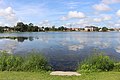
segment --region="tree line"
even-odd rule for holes
[[[25,24],[22,22],[18,22],[16,26],[12,27],[4,26],[6,27],[0,26],[0,32],[34,32],[47,31],[65,31],[68,29],[66,27],[62,26],[61,26],[57,28],[54,26],[50,27],[46,27],[42,26],[40,27],[33,24],[34,23]]]
[[[46,27],[42,26],[40,27],[33,24],[34,23],[25,24],[22,22],[18,22],[16,26],[12,27],[4,26],[6,27],[0,26],[0,32],[35,32],[48,31],[82,31],[83,30],[84,32],[84,28],[69,28],[62,26],[61,26],[57,28],[54,26],[50,27]],[[94,31],[100,31],[98,30],[102,29],[103,32],[104,30],[104,32],[109,30],[112,31],[115,29],[108,29],[107,27],[103,27],[101,28],[97,27],[93,26],[94,27]]]

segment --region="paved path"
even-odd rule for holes
[[[76,72],[64,71],[54,71],[50,73],[50,75],[63,76],[79,76],[82,75]]]

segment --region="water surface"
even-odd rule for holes
[[[34,32],[32,33],[28,32],[25,32],[21,33],[1,33],[0,36],[0,50],[5,50],[10,53],[23,55],[32,51],[40,52],[41,53],[45,55],[49,61],[49,62],[53,67],[54,70],[75,70],[78,63],[82,61],[83,59],[89,55],[90,55],[96,51],[101,51],[105,52],[105,55],[107,55],[118,60],[120,60],[120,32]]]

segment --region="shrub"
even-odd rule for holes
[[[119,71],[120,73],[120,62],[116,63],[114,63],[114,71]]]
[[[7,66],[6,61],[6,60],[8,56],[9,55],[5,52],[0,52],[0,71],[2,71],[6,70],[6,64]]]
[[[23,71],[38,71],[45,70],[49,70],[50,68],[46,59],[44,59],[46,58],[39,54],[29,54],[31,55],[27,55],[27,58],[26,56],[24,63],[23,61],[22,67]]]
[[[0,52],[0,71],[43,71],[50,70],[50,66],[48,64],[47,60],[42,55],[38,54],[35,53],[30,55],[26,55],[25,57],[17,56],[12,54],[8,54],[8,53],[4,51],[5,52]]]
[[[19,71],[21,67],[23,60],[23,58],[19,56],[9,55],[6,60],[6,70],[9,71]]]
[[[111,59],[107,56],[105,56],[102,54],[98,55],[95,55],[91,57],[86,60],[81,64],[80,65],[78,69],[78,71],[89,71],[87,72],[91,71],[89,72],[98,71],[108,71],[113,70],[114,66],[114,64],[112,60],[109,60]]]

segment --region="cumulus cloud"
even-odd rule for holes
[[[64,16],[60,19],[63,20],[67,20],[67,17]]]
[[[111,20],[113,18],[109,15],[103,15],[103,19],[104,21]]]
[[[85,14],[81,12],[74,11],[70,11],[68,14],[68,17],[71,18],[85,18]]]
[[[120,10],[118,10],[116,14],[119,18],[120,16]]]
[[[4,26],[5,25],[1,22],[0,21],[0,26]]]
[[[93,18],[93,21],[96,22],[108,21],[112,19],[112,16],[110,15],[104,14],[100,14],[102,15],[98,15],[100,16],[96,18]]]
[[[47,27],[51,26],[51,25],[49,20],[45,20],[41,22],[40,22],[39,26],[42,26]]]
[[[97,4],[93,5],[93,8],[98,11],[108,11],[112,9],[107,5],[103,3],[99,3],[101,4]]]
[[[120,24],[118,23],[117,23],[113,26],[118,27],[120,27]]]
[[[69,8],[72,9],[76,9],[74,8],[78,7],[79,2],[68,2],[66,3]]]
[[[96,22],[102,22],[102,19],[100,18],[94,18],[93,21]]]
[[[72,23],[67,23],[62,26],[72,26],[74,24]]]
[[[0,16],[6,20],[15,21],[17,20],[16,14],[15,14],[13,9],[10,7],[8,7],[4,9],[0,9]]]
[[[64,24],[64,26],[71,27],[84,27],[90,25],[91,21],[89,19],[85,18],[86,19],[80,19],[79,21],[75,22],[71,22]]]
[[[82,19],[80,20],[75,24],[80,25],[88,24],[90,22],[88,20]]]
[[[120,0],[102,0],[102,3],[107,4],[109,4],[120,3]]]
[[[85,18],[86,16],[83,12],[71,11],[69,12],[68,12],[67,16],[62,17],[62,20],[65,20],[75,18],[82,19],[80,18]]]
[[[98,4],[93,5],[93,8],[98,11],[107,11],[111,10],[110,6],[109,5],[111,4],[120,3],[120,0],[100,0],[102,1]]]

